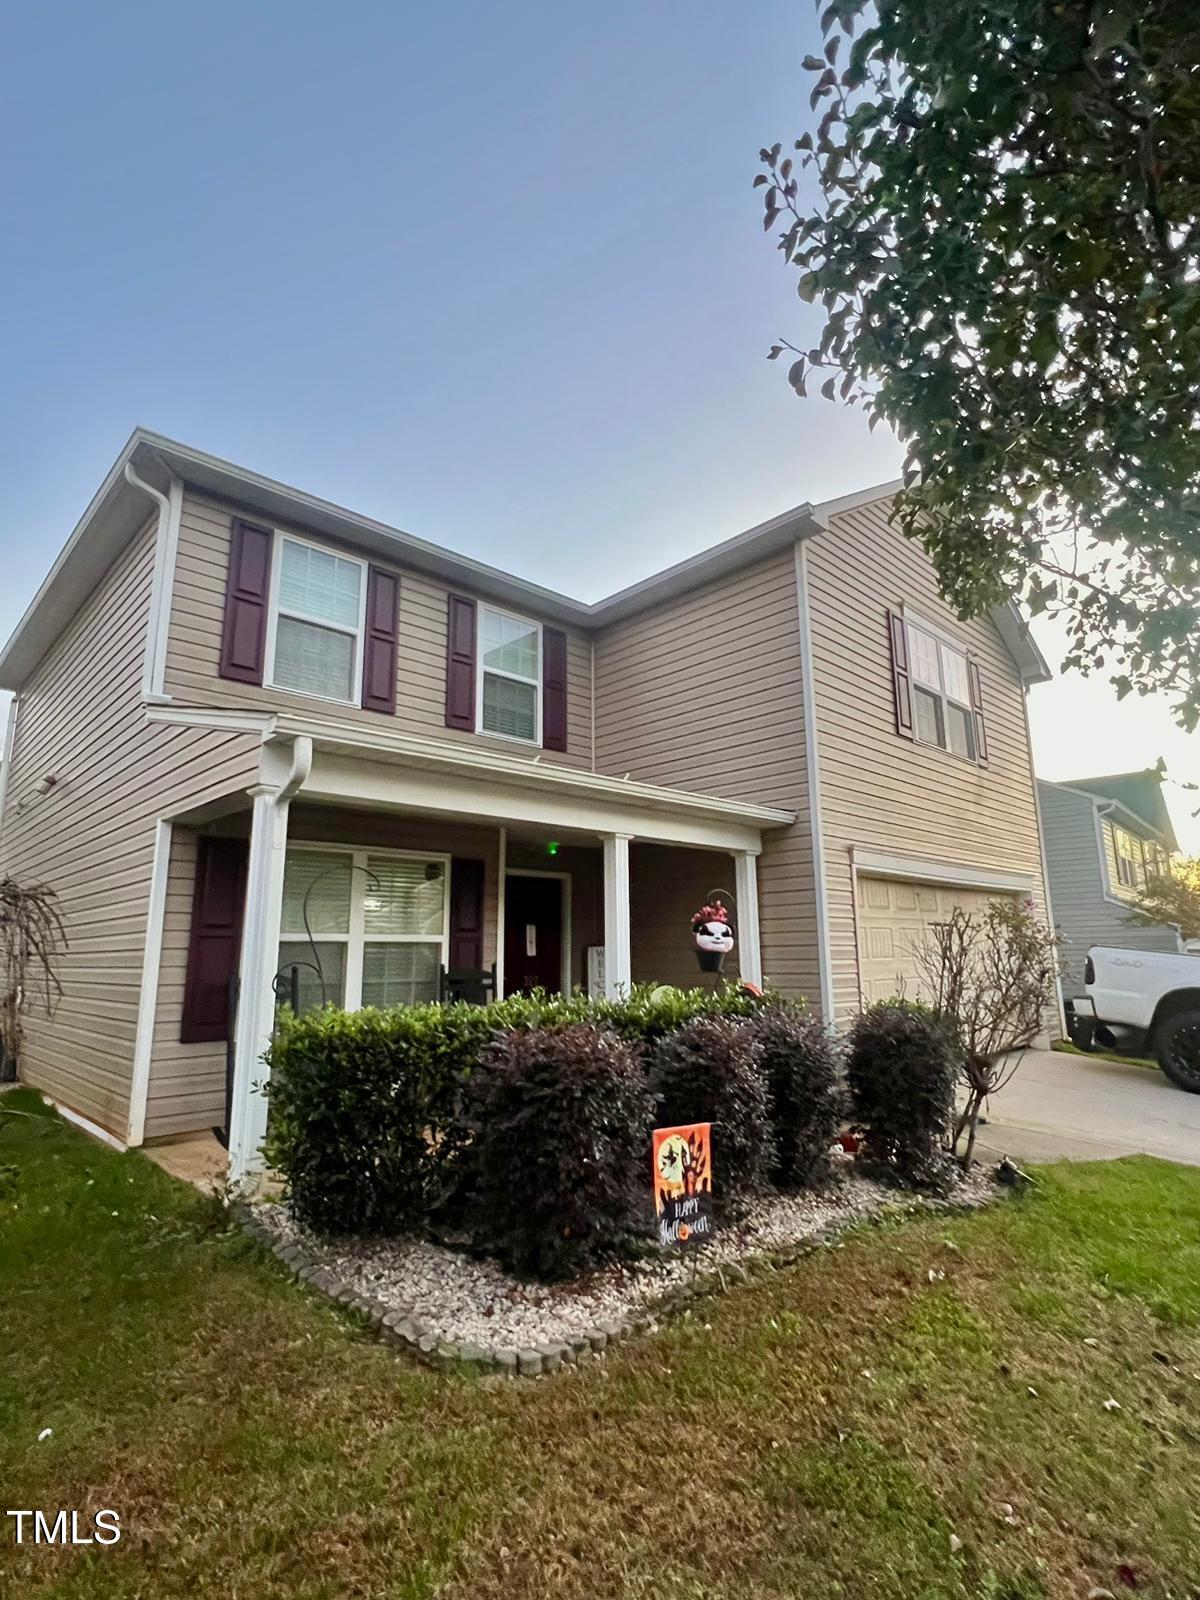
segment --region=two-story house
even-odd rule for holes
[[[495,989],[699,982],[688,918],[715,891],[726,893],[738,928],[734,973],[804,995],[830,1021],[917,982],[912,953],[933,918],[1000,893],[1046,899],[1024,692],[1048,670],[1013,606],[964,623],[940,600],[930,561],[887,522],[893,485],[791,511],[595,604],[584,604],[140,429],[123,450],[0,657],[0,684],[16,693],[3,772],[0,867],[58,892],[70,942],[54,1017],[28,1014],[21,1074],[75,1116],[128,1145],[228,1123],[233,1173],[253,1169],[266,1117],[259,1082],[278,992],[355,1007],[435,998],[445,971],[495,972]]]
[[[1062,944],[1064,994],[1069,998],[1083,994],[1085,957],[1090,946],[1097,945],[1176,953],[1183,948],[1177,930],[1166,926],[1136,926],[1129,923],[1131,909],[1148,877],[1167,872],[1178,845],[1157,770],[1039,784],[1049,888]]]

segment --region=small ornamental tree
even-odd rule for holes
[[[19,1062],[23,1034],[22,1013],[33,1003],[50,1015],[63,991],[57,968],[59,958],[68,946],[55,892],[44,885],[23,886],[7,875],[0,883],[0,1078],[12,1073]]]
[[[1174,862],[1170,872],[1150,876],[1138,892],[1137,899],[1128,923],[1139,927],[1168,925],[1177,927],[1182,938],[1186,940],[1200,939],[1200,856]]]
[[[747,1023],[719,1016],[700,1016],[662,1038],[650,1053],[649,1087],[658,1101],[655,1126],[677,1126],[699,1121],[712,1123],[714,1208],[718,1216],[735,1216],[747,1198],[767,1185],[774,1158],[768,1090],[762,1064],[762,1047]]]
[[[1037,918],[1034,903],[1005,897],[992,900],[983,914],[970,914],[957,907],[946,921],[933,925],[926,943],[916,952],[931,1010],[956,1038],[966,1094],[954,1126],[952,1147],[965,1168],[971,1164],[979,1114],[985,1100],[1006,1086],[1019,1066],[1023,1053],[1043,1030],[1061,966],[1058,935]]]

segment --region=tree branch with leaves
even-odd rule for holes
[[[1175,926],[1184,940],[1200,940],[1200,856],[1175,861],[1169,873],[1151,875],[1140,888],[1128,922],[1135,927]]]
[[[1200,140],[1200,11],[1175,0],[1043,3],[1039,0],[836,0],[821,12],[825,54],[806,58],[816,124],[784,159],[779,143],[761,152],[765,229],[784,223],[778,242],[804,300],[822,306],[825,326],[812,345],[781,339],[769,356],[791,355],[788,380],[801,397],[810,383],[892,426],[908,451],[894,518],[932,556],[945,597],[966,618],[1016,594],[1034,611],[1063,618],[1071,641],[1064,666],[1108,672],[1118,694],[1166,692],[1184,728],[1200,723]]]

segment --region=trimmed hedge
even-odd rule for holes
[[[769,1098],[769,1113],[775,1140],[775,1157],[770,1174],[772,1183],[782,1191],[819,1187],[831,1178],[830,1152],[842,1119],[845,1097],[839,1077],[838,1049],[818,1017],[781,1005],[768,1005],[753,1018],[749,1025],[760,1045]]]
[[[564,1029],[586,1022],[607,1028],[644,1056],[657,1040],[690,1019],[705,1015],[749,1016],[761,1002],[735,988],[684,991],[642,984],[623,1001],[590,1001],[584,996],[519,995],[488,1006],[431,1004],[346,1012],[329,1006],[294,1017],[284,1009],[267,1058],[271,1067],[267,1160],[284,1178],[289,1202],[298,1220],[323,1233],[422,1231],[443,1218],[457,1197],[463,1179],[462,1156],[470,1137],[464,1121],[464,1092],[490,1045],[510,1029]]]
[[[856,1018],[850,1030],[847,1074],[855,1121],[863,1129],[865,1155],[882,1173],[906,1187],[942,1189],[948,1182],[951,1164],[945,1147],[954,1112],[954,1095],[960,1060],[951,1034],[927,1007],[897,999],[874,1004]]]
[[[652,1048],[649,1060],[651,1089],[659,1101],[654,1124],[669,1127],[697,1121],[712,1122],[714,1207],[718,1217],[735,1217],[747,1199],[766,1185],[774,1158],[767,1086],[762,1066],[762,1048],[749,1025],[732,1017],[698,1016],[660,1039]]]
[[[594,1023],[576,1022],[560,1028],[513,1029],[490,1046],[468,1092],[470,1133],[468,1218],[474,1245],[497,1254],[520,1272],[555,1281],[630,1252],[638,1234],[647,1232],[648,1210],[644,1144],[654,1105],[637,1051]]]

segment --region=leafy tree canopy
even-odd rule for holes
[[[1184,939],[1200,939],[1200,856],[1175,861],[1169,874],[1151,876],[1140,890],[1136,905],[1128,921],[1136,926],[1177,925]]]
[[[794,353],[788,380],[801,396],[810,382],[892,425],[908,450],[896,519],[929,550],[947,598],[965,617],[1016,593],[1035,613],[1050,610],[1066,618],[1071,642],[1066,665],[1110,672],[1118,693],[1167,691],[1185,728],[1200,722],[1200,6],[1177,0],[972,0],[835,0],[822,14],[825,56],[806,58],[819,124],[782,160],[780,144],[761,151],[765,228],[784,222],[780,245],[803,299],[824,306],[824,329],[813,349],[782,341],[770,354]],[[798,171],[813,166],[820,198],[802,201]]]

